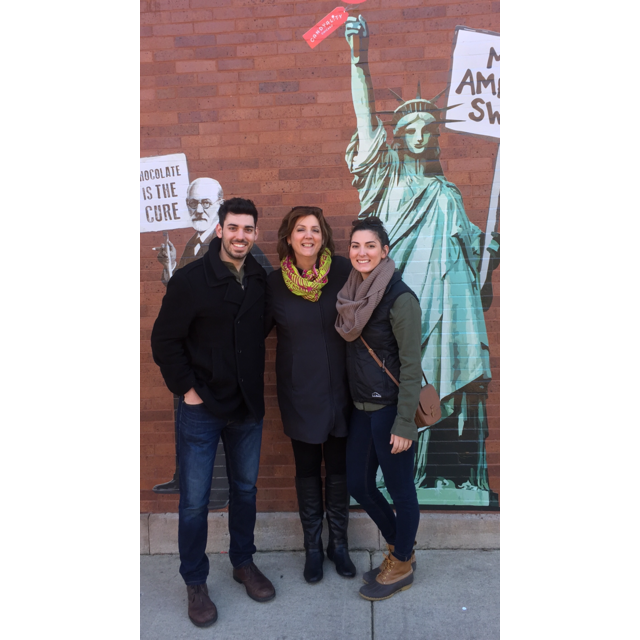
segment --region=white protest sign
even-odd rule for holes
[[[454,38],[452,58],[451,77],[447,98],[447,105],[461,105],[446,111],[447,120],[461,120],[461,122],[448,123],[445,129],[456,132],[470,134],[500,140],[500,34],[458,26]]]
[[[140,232],[162,231],[190,227],[191,223],[189,214],[186,204],[186,199],[189,182],[186,154],[173,154],[171,155],[140,158]]]

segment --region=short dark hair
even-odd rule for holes
[[[288,244],[287,239],[291,234],[298,219],[304,217],[311,215],[315,216],[318,220],[322,234],[323,242],[318,255],[322,254],[325,248],[330,250],[332,257],[335,253],[335,247],[331,228],[324,217],[323,212],[319,207],[307,206],[298,206],[291,209],[284,217],[279,228],[278,233],[277,250],[280,261],[289,256],[295,260],[294,252],[291,246]]]
[[[238,214],[244,214],[253,216],[255,226],[257,227],[258,211],[252,200],[235,197],[224,201],[220,206],[218,213],[219,223],[221,227],[224,227],[224,223],[227,213]]]
[[[353,221],[349,239],[350,242],[355,231],[366,230],[373,232],[379,239],[382,247],[386,246],[390,246],[389,238],[386,230],[381,220],[375,216],[370,216],[363,219]]]

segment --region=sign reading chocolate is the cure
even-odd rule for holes
[[[318,44],[336,30],[340,26],[346,22],[348,14],[344,7],[337,7],[318,22],[318,23],[302,36],[307,42],[311,48],[315,48]]]
[[[186,199],[189,182],[186,154],[180,153],[168,155],[140,158],[140,232],[164,231],[183,228],[192,226],[186,204]]]

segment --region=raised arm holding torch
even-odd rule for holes
[[[363,18],[359,14],[358,18],[349,15],[345,24],[345,36],[351,50],[351,81],[353,102],[361,145],[368,148],[374,137],[374,131],[377,126],[377,122],[374,115],[375,109],[375,100],[369,68],[368,54],[369,44],[369,35],[367,25]]]

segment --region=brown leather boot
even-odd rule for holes
[[[374,581],[365,585],[360,589],[359,594],[364,598],[371,601],[383,600],[391,597],[396,593],[407,589],[411,587],[413,580],[413,570],[411,566],[411,560],[404,562],[400,561],[390,552],[386,556],[380,568],[380,572]]]
[[[218,617],[216,605],[211,601],[208,595],[207,584],[199,584],[197,585],[187,585],[188,601],[188,615],[193,624],[199,627],[207,627],[215,623]]]
[[[372,569],[364,574],[362,578],[364,583],[368,584],[374,581],[379,573],[381,568],[382,564],[380,566]],[[416,564],[415,549],[414,549],[411,556],[410,560],[412,569],[415,573],[416,568]],[[393,553],[395,546],[387,543],[388,552]]]
[[[236,582],[243,584],[249,597],[258,602],[266,602],[275,598],[276,593],[272,583],[266,578],[253,562],[251,562],[239,568],[233,568],[233,577]]]

